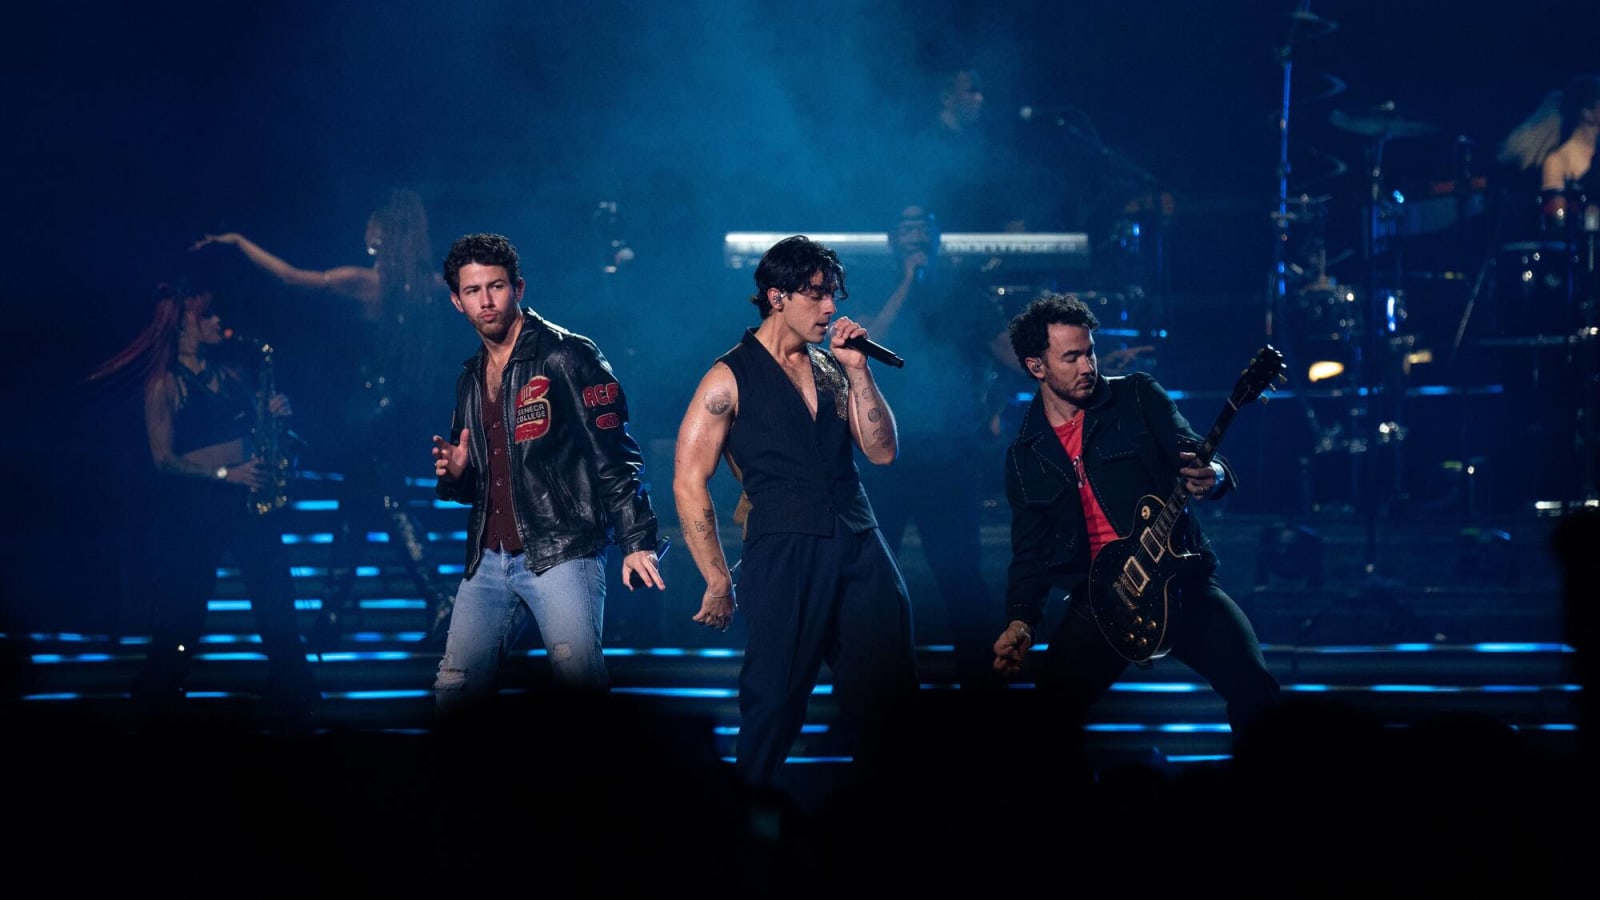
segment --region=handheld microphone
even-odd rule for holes
[[[899,368],[904,366],[904,361],[901,357],[884,347],[868,339],[858,335],[845,341],[845,346],[863,353],[869,357],[889,366]]]
[[[249,335],[239,333],[230,328],[224,330],[224,337],[229,340],[257,347],[265,347],[269,342],[263,340]]]

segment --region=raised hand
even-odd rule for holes
[[[463,428],[454,444],[437,435],[432,436],[433,445],[432,452],[436,476],[453,480],[459,478],[469,462],[468,441],[471,429]]]

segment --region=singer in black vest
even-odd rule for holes
[[[904,578],[881,534],[854,461],[853,446],[877,466],[893,462],[899,450],[894,417],[869,371],[867,354],[846,344],[867,331],[846,317],[832,318],[844,292],[844,270],[832,249],[797,235],[769,248],[755,271],[755,303],[763,319],[703,377],[680,427],[675,457],[674,495],[686,543],[707,585],[695,622],[725,630],[736,610],[745,616],[747,643],[739,681],[740,725],[735,764],[743,783],[757,789],[778,788],[780,769],[803,726],[822,663],[828,663],[843,732],[859,770],[873,772],[881,728],[917,690],[911,614]],[[718,531],[708,483],[725,454],[749,501],[736,592]]]

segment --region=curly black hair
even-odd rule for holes
[[[476,233],[462,236],[453,243],[444,261],[444,277],[452,293],[459,292],[459,272],[462,267],[469,264],[504,267],[512,285],[522,282],[518,251],[504,235],[489,233]]]
[[[1090,308],[1073,294],[1046,291],[1031,302],[1025,310],[1014,317],[1008,325],[1010,343],[1020,365],[1026,370],[1026,359],[1041,357],[1049,347],[1049,327],[1052,323],[1081,326],[1092,332],[1099,327],[1099,321]]]
[[[809,285],[813,275],[822,271],[825,282],[836,282],[840,300],[848,296],[845,286],[845,269],[834,250],[803,235],[795,235],[777,242],[763,255],[753,274],[757,290],[749,299],[759,309],[763,320],[773,312],[766,293],[771,287],[785,293],[798,291]]]

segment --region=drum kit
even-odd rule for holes
[[[1422,197],[1413,198],[1385,182],[1382,165],[1389,141],[1440,135],[1440,127],[1403,115],[1393,102],[1357,111],[1334,110],[1327,118],[1333,127],[1369,140],[1369,163],[1358,249],[1341,253],[1336,260],[1355,259],[1362,264],[1354,279],[1340,282],[1331,277],[1325,229],[1332,197],[1302,197],[1286,207],[1287,225],[1304,224],[1312,231],[1300,263],[1290,269],[1306,274],[1306,280],[1286,291],[1288,339],[1306,362],[1353,362],[1337,372],[1347,384],[1383,378],[1386,363],[1397,353],[1401,371],[1409,372],[1411,363],[1428,358],[1417,354],[1419,321],[1413,321],[1407,299],[1420,282],[1461,279],[1460,272],[1406,272],[1399,267],[1397,248],[1407,239],[1450,231],[1483,210],[1480,180],[1467,179],[1467,188],[1458,195],[1452,182],[1435,183]],[[1318,374],[1331,371],[1325,364]]]
[[[1381,163],[1388,141],[1441,135],[1440,127],[1402,114],[1394,103],[1353,112],[1334,110],[1327,119],[1331,126],[1371,140],[1369,180],[1364,204],[1359,256],[1367,266],[1344,285],[1330,278],[1324,227],[1331,198],[1302,196],[1283,207],[1284,227],[1307,225],[1313,232],[1300,263],[1288,268],[1307,277],[1286,291],[1289,338],[1303,351],[1323,351],[1377,337],[1373,350],[1425,348],[1436,359],[1453,358],[1468,348],[1548,348],[1569,346],[1595,338],[1596,264],[1600,242],[1600,197],[1590,198],[1579,185],[1541,192],[1526,205],[1540,209],[1538,231],[1509,241],[1485,243],[1486,231],[1505,232],[1504,223],[1474,222],[1489,218],[1487,180],[1463,171],[1405,191],[1385,182]],[[1447,252],[1440,271],[1405,268],[1421,257],[1415,246],[1426,239]],[[1513,219],[1516,210],[1500,210],[1496,214]]]
[[[1385,104],[1356,112],[1334,111],[1327,119],[1332,126],[1370,141],[1370,181],[1366,186],[1358,248],[1339,256],[1356,267],[1348,283],[1330,277],[1326,235],[1329,199],[1304,197],[1282,207],[1285,229],[1310,228],[1300,260],[1287,269],[1303,276],[1283,289],[1285,338],[1311,387],[1362,400],[1347,402],[1327,432],[1344,436],[1346,450],[1358,454],[1385,433],[1406,437],[1402,399],[1413,393],[1468,393],[1494,381],[1516,415],[1549,415],[1553,422],[1539,433],[1556,441],[1575,438],[1579,456],[1593,455],[1599,294],[1600,202],[1576,185],[1528,197],[1520,218],[1515,208],[1491,210],[1485,180],[1464,169],[1410,191],[1387,183],[1381,165],[1387,143],[1443,134],[1441,129]],[[1595,496],[1594,467],[1577,460],[1578,483],[1559,489],[1579,498]],[[1518,218],[1534,233],[1514,233]],[[1415,383],[1417,366],[1430,384]],[[1419,247],[1440,255],[1431,260]]]
[[[1292,166],[1288,134],[1291,106],[1300,122],[1305,107],[1325,103],[1344,92],[1343,80],[1324,74],[1319,89],[1292,91],[1289,79],[1293,42],[1331,34],[1338,26],[1309,12],[1304,6],[1291,16],[1290,41],[1279,49],[1284,75],[1274,273],[1268,300],[1267,333],[1286,350],[1313,435],[1314,455],[1326,453],[1336,469],[1365,470],[1369,486],[1377,455],[1367,452],[1389,442],[1396,484],[1386,496],[1406,496],[1401,455],[1408,429],[1407,397],[1501,392],[1512,415],[1533,416],[1532,406],[1551,409],[1550,437],[1575,437],[1579,455],[1595,456],[1596,365],[1600,200],[1575,184],[1514,200],[1514,190],[1494,190],[1473,166],[1474,143],[1392,101],[1366,106],[1320,107],[1331,138],[1357,139],[1367,163],[1353,186],[1340,176],[1352,170],[1332,153],[1298,147]],[[1572,495],[1595,498],[1594,466],[1579,463],[1583,471]],[[1369,514],[1378,504],[1371,492],[1366,501]],[[1300,182],[1291,190],[1289,172]]]

